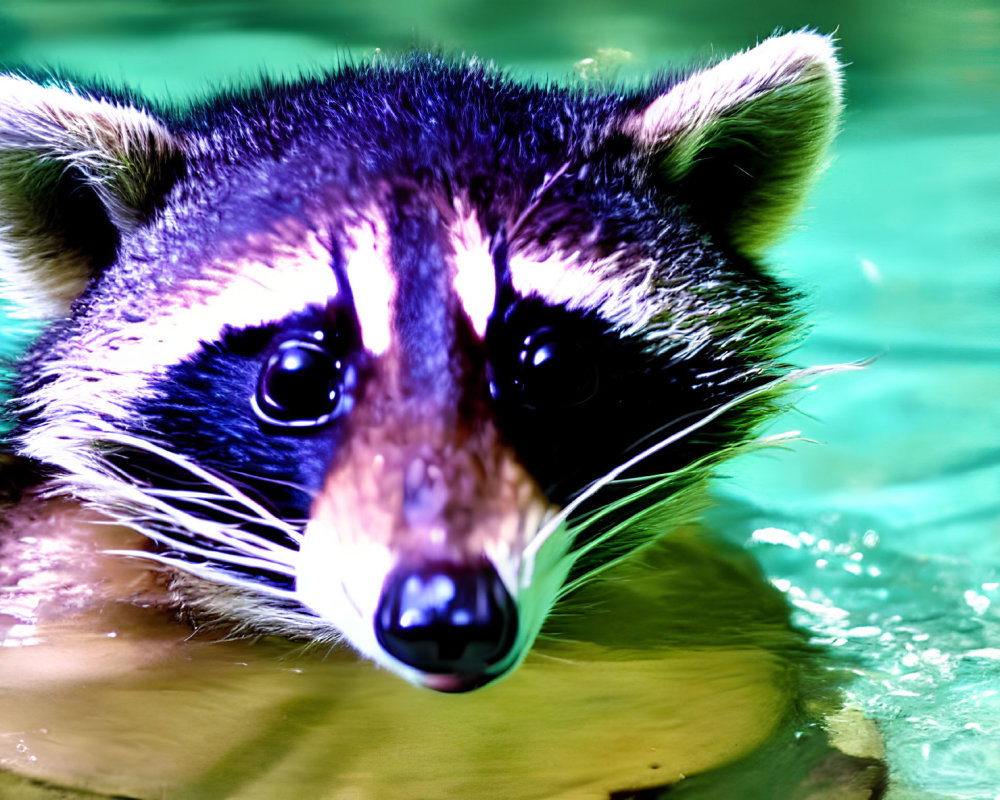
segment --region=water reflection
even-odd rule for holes
[[[447,696],[414,688],[343,650],[311,654],[282,641],[221,641],[209,635],[190,637],[183,626],[163,613],[121,606],[44,626],[39,644],[0,652],[0,758],[7,769],[51,783],[137,798],[270,798],[282,796],[391,798],[482,797],[527,798],[635,797],[635,790],[678,783],[669,797],[717,797],[721,786],[753,792],[753,786],[784,781],[789,791],[880,778],[872,753],[831,748],[823,721],[840,710],[836,691],[837,673],[822,668],[822,655],[790,624],[785,600],[748,555],[697,529],[686,529],[644,552],[644,558],[611,571],[557,609],[529,660],[509,679],[470,695]]]

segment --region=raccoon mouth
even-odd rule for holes
[[[491,675],[472,676],[428,675],[424,683],[425,687],[429,688],[442,693],[455,694],[465,693],[482,687],[498,678],[502,673]]]

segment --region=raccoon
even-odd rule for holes
[[[796,373],[784,361],[800,327],[796,293],[764,269],[764,252],[792,220],[825,160],[841,106],[840,67],[830,38],[804,31],[774,37],[712,66],[658,76],[639,89],[519,83],[483,63],[423,54],[341,67],[330,74],[227,92],[182,111],[152,104],[129,92],[16,73],[0,76],[0,259],[5,295],[21,317],[45,324],[35,343],[12,362],[0,563],[8,594],[31,598],[39,551],[23,544],[65,537],[96,519],[134,529],[139,543],[114,553],[142,561],[167,602],[196,627],[223,623],[233,632],[345,644],[415,684],[446,692],[473,690],[510,673],[526,655],[554,604],[584,582],[691,517],[707,477],[721,460],[753,443],[760,424],[779,408]],[[66,575],[46,585],[46,604],[91,596]]]

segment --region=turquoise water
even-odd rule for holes
[[[774,251],[773,262],[809,294],[813,332],[796,356],[803,365],[873,360],[865,370],[825,378],[771,432],[802,431],[792,451],[749,456],[731,465],[714,490],[719,501],[708,522],[728,540],[750,551],[794,606],[794,621],[825,649],[828,666],[844,669],[843,699],[879,724],[891,772],[889,798],[1000,798],[1000,202],[1000,7],[993,1],[805,4],[791,1],[725,6],[704,3],[511,2],[489,5],[371,2],[362,7],[304,2],[118,3],[34,2],[0,6],[0,58],[9,63],[50,64],[131,84],[156,97],[181,97],[264,69],[288,72],[410,47],[414,43],[479,54],[526,75],[570,76],[588,68],[579,62],[593,57],[604,75],[635,78],[659,66],[739,49],[778,28],[837,29],[848,68],[848,112],[833,160],[796,232]]]
[[[848,115],[835,164],[818,190],[810,230],[790,243],[786,259],[814,290],[817,325],[800,356],[816,363],[876,357],[867,371],[833,377],[800,404],[811,417],[783,421],[824,444],[798,447],[793,458],[744,461],[721,491],[744,506],[743,536],[775,582],[797,605],[796,619],[856,672],[846,691],[851,701],[880,722],[897,782],[889,797],[1000,798],[1000,331],[1000,10],[994,5],[942,4],[933,37],[906,42],[911,71],[872,70]]]

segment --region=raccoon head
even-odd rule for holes
[[[524,658],[552,605],[575,586],[690,516],[695,491],[717,461],[749,440],[760,420],[774,410],[787,369],[779,362],[795,336],[794,295],[761,268],[762,253],[800,207],[805,189],[821,167],[839,109],[839,70],[829,38],[798,32],[775,38],[708,68],[615,93],[521,85],[487,68],[422,55],[374,66],[346,66],[328,77],[225,94],[182,114],[142,104],[135,96],[12,75],[0,77],[0,265],[8,294],[26,315],[49,322],[38,342],[17,362],[10,448],[43,468],[46,491],[69,494],[145,534],[151,545],[138,555],[167,569],[178,601],[196,619],[227,619],[243,630],[346,643],[411,681],[443,691],[471,690],[509,672]]]

